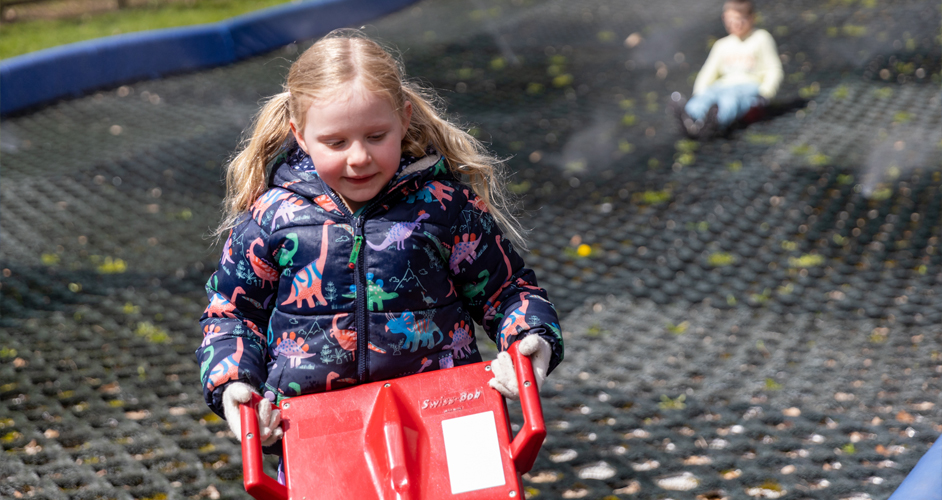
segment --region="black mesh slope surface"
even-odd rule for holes
[[[938,2],[903,0],[757,2],[759,25],[775,36],[785,69],[783,86],[763,119],[706,141],[686,140],[667,110],[673,92],[688,94],[713,41],[724,35],[718,2],[669,0],[664,2],[482,0],[422,2],[363,28],[399,51],[410,75],[438,91],[451,115],[505,159],[530,244],[524,256],[560,310],[567,356],[542,389],[550,434],[533,470],[523,477],[529,499],[886,499],[942,432],[942,85]],[[278,91],[289,65],[310,41],[234,65],[114,88],[7,117],[0,124],[0,498],[121,499],[243,498],[240,448],[226,425],[202,401],[194,351],[202,339],[197,320],[207,301],[203,288],[222,247],[211,234],[221,215],[222,169],[263,98]]]

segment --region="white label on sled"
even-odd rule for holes
[[[451,484],[452,494],[456,494],[504,485],[505,480],[493,410],[442,421],[446,459]]]

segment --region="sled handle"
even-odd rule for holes
[[[529,471],[533,466],[547,433],[544,421],[539,392],[530,358],[520,353],[515,342],[508,351],[512,358],[518,382],[519,394],[524,423],[510,445],[510,454],[517,472],[521,474]]]
[[[263,456],[257,409],[258,404],[262,398],[258,394],[253,394],[249,402],[240,405],[241,428],[242,432],[241,441],[243,460],[243,472],[245,489],[250,495],[259,500],[286,500],[288,496],[287,488],[265,473],[263,469]]]

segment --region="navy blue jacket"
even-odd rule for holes
[[[476,194],[455,178],[440,155],[433,153],[418,159],[403,157],[399,172],[387,188],[354,215],[318,176],[309,156],[295,146],[277,159],[268,191],[260,197],[226,240],[219,267],[206,284],[210,302],[201,319],[204,339],[197,353],[206,402],[221,416],[221,394],[226,384],[237,379],[261,390],[271,401],[481,361],[473,324],[478,323],[502,351],[527,334],[540,334],[554,348],[550,370],[563,358],[563,344],[555,309]]]

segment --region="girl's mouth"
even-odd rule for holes
[[[352,184],[364,184],[369,182],[375,175],[374,173],[373,175],[353,177],[346,177],[345,180]]]

